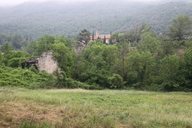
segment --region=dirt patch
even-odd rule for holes
[[[185,52],[184,49],[177,49],[176,53],[177,53],[178,56],[182,56],[184,53]]]
[[[57,89],[53,90],[49,90],[48,92],[92,92],[90,90],[78,89]]]
[[[27,102],[19,103],[21,102],[3,102],[5,103],[0,103],[0,127],[3,128],[11,128],[17,126],[24,120],[32,121],[32,120],[38,123],[42,122],[43,121],[47,121],[47,123],[55,124],[58,123],[62,123],[63,119],[64,111],[64,107],[52,105],[42,104]]]

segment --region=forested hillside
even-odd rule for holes
[[[0,9],[0,34],[8,34],[12,33],[15,34],[19,34],[23,36],[28,36],[34,39],[38,38],[46,33],[54,35],[76,36],[81,29],[87,28],[90,32],[98,30],[102,33],[108,33],[118,31],[128,31],[137,27],[144,23],[146,23],[154,29],[152,30],[158,33],[163,33],[167,31],[167,27],[171,22],[172,18],[177,16],[179,14],[187,14],[192,16],[192,3],[182,1],[178,2],[165,2],[157,4],[139,3],[135,2],[115,1],[95,1],[97,2],[74,3],[63,4],[54,2],[34,3],[30,2],[24,3],[14,7]]]
[[[99,39],[90,40],[91,33],[86,30],[82,30],[77,36],[77,40],[63,36],[55,36],[46,34],[35,40],[30,41],[24,40],[18,35],[12,36],[5,36],[4,40],[11,39],[10,43],[8,42],[2,44],[0,54],[0,86],[15,86],[31,88],[73,88],[96,89],[127,89],[127,88],[143,90],[164,91],[192,91],[192,75],[191,71],[192,63],[192,39],[190,38],[192,34],[192,18],[188,15],[178,15],[177,17],[173,18],[170,26],[168,26],[168,31],[167,35],[157,35],[151,31],[151,27],[146,24],[143,25],[131,32],[117,33],[112,34],[108,44],[105,39]],[[38,66],[28,66],[25,68],[21,66],[26,59],[30,56],[38,56],[50,50],[54,52],[53,57],[57,60],[60,70],[56,70],[52,75],[46,73],[38,70]],[[76,47],[83,46],[82,50],[76,51]]]

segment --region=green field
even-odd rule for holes
[[[142,91],[118,90],[111,90],[91,91],[78,89],[72,90],[32,90],[13,88],[0,88],[0,128],[7,128],[9,127],[14,128],[22,128],[31,126],[31,128],[39,127],[44,128],[48,127],[63,128],[111,128],[115,127],[120,128],[151,128],[149,127],[157,128],[161,127],[170,128],[192,128],[192,93],[177,92],[171,93],[147,92]]]

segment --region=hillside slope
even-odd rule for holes
[[[85,28],[92,32],[93,31],[98,30],[102,33],[108,33],[116,31],[127,31],[141,25],[141,24],[146,23],[153,27],[154,32],[165,32],[173,17],[175,17],[179,14],[188,14],[192,17],[192,3],[182,2],[172,2],[153,5],[151,4],[137,3],[121,1],[117,2],[100,2],[98,1],[96,2],[74,3],[66,4],[51,2],[37,3],[33,3],[29,2],[13,7],[4,9],[0,8],[0,34],[5,33],[3,34],[15,33],[23,35],[29,35],[36,38],[46,33],[55,35],[62,34],[69,36],[75,36],[81,30]]]

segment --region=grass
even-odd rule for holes
[[[31,126],[35,126],[41,128],[46,127],[65,128],[136,128],[152,128],[156,127],[165,128],[192,128],[192,93],[177,92],[169,93],[152,92],[134,91],[125,91],[113,90],[91,91],[78,89],[72,90],[33,90],[13,88],[0,88],[0,127],[10,127],[17,128],[30,125]]]

